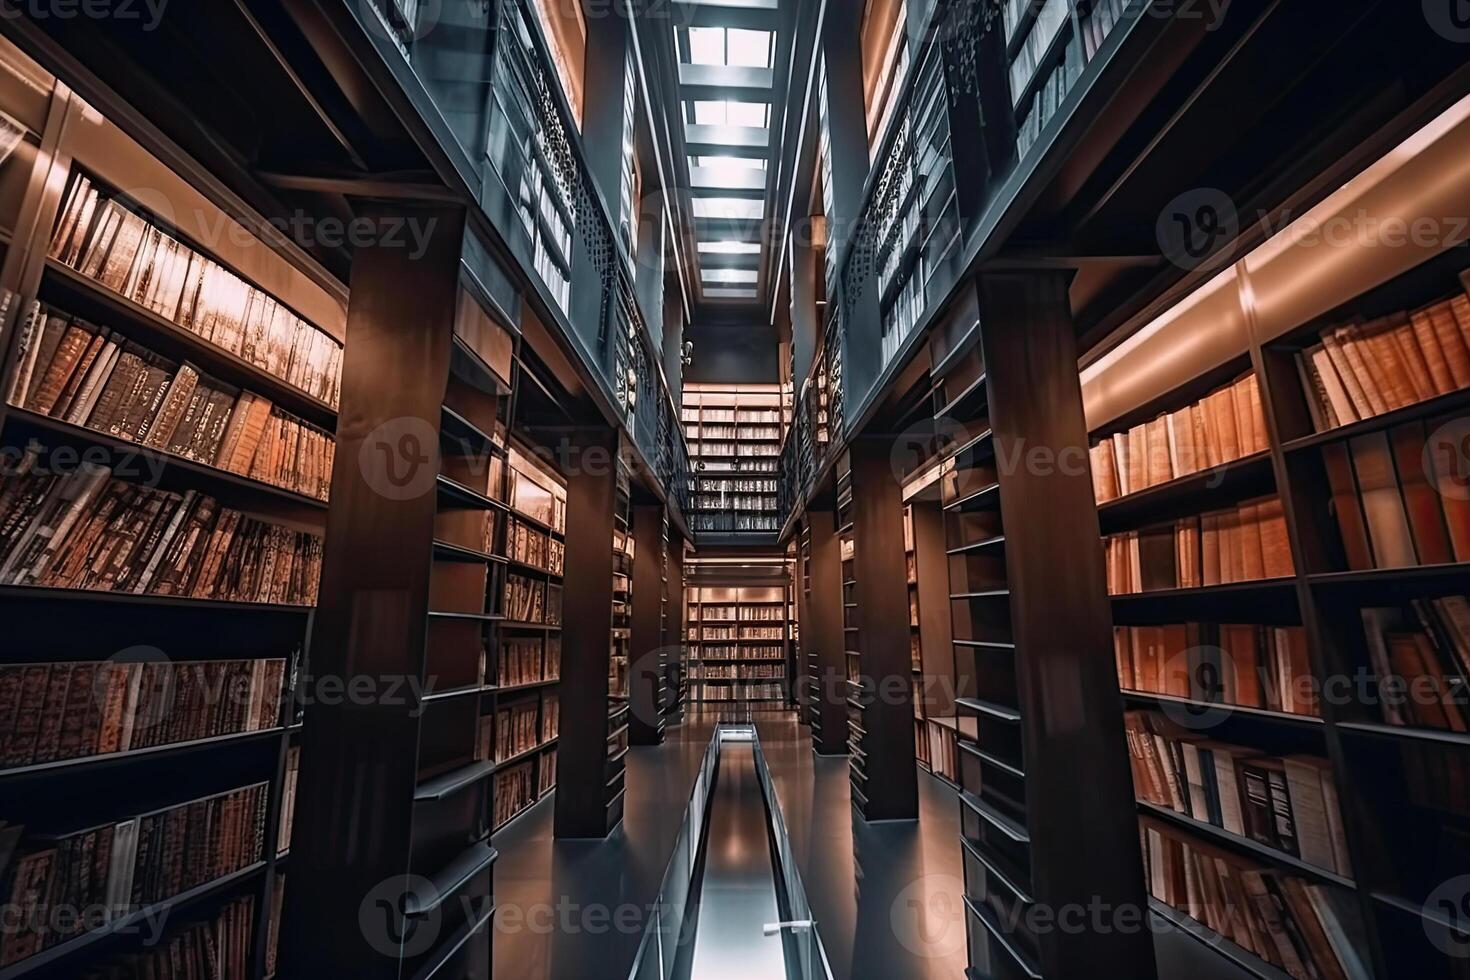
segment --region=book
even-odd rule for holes
[[[1268,449],[1269,444],[1258,383],[1254,373],[1249,373],[1192,404],[1113,434],[1092,445],[1089,452],[1097,502],[1103,503]]]
[[[1109,593],[1115,595],[1288,577],[1296,573],[1287,535],[1284,512],[1279,497],[1265,497],[1167,524],[1106,536],[1104,541]]]
[[[63,196],[64,205],[52,234],[49,255],[114,292],[335,407],[340,392],[341,345],[263,291],[246,282],[168,232],[78,170],[73,172]]]

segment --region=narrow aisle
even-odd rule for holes
[[[765,712],[756,715],[761,742],[787,823],[799,870],[836,980],[948,980],[965,975],[967,951],[962,901],[963,871],[959,849],[959,805],[953,789],[928,773],[919,772],[919,822],[865,823],[856,817],[850,805],[847,757],[818,758],[812,753],[810,733],[798,725],[793,712]]]
[[[771,855],[767,813],[755,767],[753,743],[726,739],[720,751],[719,775],[710,804],[708,836],[703,879],[699,894],[699,914],[692,963],[691,980],[732,980],[751,977],[776,980],[787,975],[781,934],[763,935],[764,926],[781,920],[774,880],[775,870]]]

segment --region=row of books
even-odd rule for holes
[[[560,710],[559,693],[546,693],[542,699],[541,724],[541,742],[547,742],[559,737],[560,723]]]
[[[1113,596],[1166,589],[1193,588],[1292,576],[1295,572],[1281,501],[1274,496],[1158,526],[1108,536],[1104,538],[1108,590]]]
[[[252,957],[255,915],[255,898],[248,895],[226,903],[208,920],[194,922],[173,929],[143,951],[114,957],[98,966],[86,969],[80,980],[243,980],[250,975],[248,967]]]
[[[1470,723],[1470,599],[1462,595],[1415,600],[1403,607],[1363,609],[1362,614],[1371,665],[1379,685],[1378,701],[1384,721],[1390,724],[1466,732]],[[1421,678],[1432,681],[1426,690]]]
[[[703,664],[705,665],[690,667],[690,677],[694,679],[764,679],[784,677],[784,668],[780,665],[719,665]]]
[[[176,663],[76,662],[0,665],[0,767],[15,767],[139,749],[230,734],[265,730],[279,724],[285,671],[284,659]]]
[[[544,648],[541,637],[505,637],[501,642],[497,683],[502,686],[513,686],[555,679],[560,676],[560,639],[556,637],[548,638]]]
[[[1272,870],[1228,851],[1209,846],[1154,819],[1140,823],[1140,839],[1150,893],[1157,899],[1298,980],[1371,980],[1373,975],[1367,961],[1366,931],[1354,895],[1336,887],[1313,883],[1283,872]]]
[[[55,473],[35,450],[29,450],[0,483],[0,581],[6,584],[182,596],[250,602],[315,604],[322,559],[322,536],[255,519],[192,490],[181,494],[114,479],[109,468],[84,463],[69,473]]]
[[[721,620],[735,620],[739,608],[735,605],[712,605],[706,604],[702,606],[696,605],[690,605],[688,618],[690,622]]]
[[[755,660],[781,660],[785,655],[780,645],[721,646],[703,645],[698,658],[706,662],[726,659]]]
[[[512,517],[507,520],[507,557],[512,560],[543,569],[557,576],[563,575],[565,546],[561,541]]]
[[[278,830],[277,853],[284,853],[290,848],[294,824],[294,817],[299,779],[301,750],[300,745],[293,745],[288,748],[282,793],[282,806]]]
[[[726,479],[705,478],[695,480],[692,489],[698,492],[713,492],[762,493],[769,494],[777,492],[777,481],[764,479]]]
[[[532,749],[540,744],[538,716],[539,705],[535,699],[497,710],[495,717],[494,760],[498,763]]]
[[[1251,748],[1208,739],[1179,727],[1155,712],[1129,712],[1124,717],[1137,797],[1298,858],[1314,866],[1348,877],[1352,869],[1330,764],[1325,758],[1309,755],[1273,756]]]
[[[1319,715],[1316,686],[1310,663],[1305,630],[1300,626],[1278,627],[1244,624],[1191,623],[1154,626],[1115,626],[1113,631],[1115,656],[1122,689],[1311,716]]]
[[[783,626],[739,626],[739,639],[778,640],[783,639]]]
[[[1386,432],[1371,433],[1320,448],[1348,569],[1356,570],[1438,564],[1470,560],[1470,496],[1464,489],[1460,419],[1450,418],[1398,425]]]
[[[785,694],[782,685],[778,684],[750,682],[731,685],[719,685],[701,686],[694,692],[697,700],[704,702],[769,701],[784,700]]]
[[[189,246],[100,187],[84,174],[73,172],[64,198],[65,202],[52,237],[49,257],[225,350],[335,407],[339,398],[343,346],[272,297]]]
[[[508,619],[519,622],[542,623],[549,625],[560,625],[562,620],[562,586],[534,579],[519,574],[511,573],[506,576],[503,599],[504,613]]]
[[[1319,333],[1319,342],[1296,353],[1296,364],[1316,432],[1372,417],[1470,386],[1470,298],[1463,293],[1411,312],[1401,311],[1367,322],[1355,322],[1326,328]]]
[[[83,916],[50,916],[48,909],[97,909],[112,919],[245,868],[260,860],[263,852],[268,784],[260,783],[81,831],[63,834],[26,833],[22,827],[6,826],[0,834],[10,841],[11,854],[0,845],[0,882],[7,883],[6,905],[16,926],[0,932],[0,966],[16,963],[81,933]]]
[[[538,790],[534,775],[534,760],[528,760],[496,774],[494,778],[493,826],[498,828],[538,799]]]
[[[264,398],[206,376],[193,363],[173,363],[117,333],[35,305],[23,332],[18,367],[9,397],[9,403],[123,440],[237,473],[323,500],[327,498],[335,449],[334,436],[280,409]]]
[[[1259,386],[1255,373],[1248,373],[1234,382],[1216,390],[1195,403],[1101,440],[1091,448],[1091,463],[1096,498],[1099,504],[1269,449]]]
[[[278,972],[279,960],[280,926],[284,905],[284,897],[287,875],[278,869],[273,883],[271,899],[270,915],[267,928],[267,943],[263,975],[266,980],[272,980]]]
[[[552,749],[541,755],[538,776],[538,798],[543,797],[555,787],[557,775],[557,749]]]

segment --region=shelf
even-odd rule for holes
[[[563,573],[552,571],[547,568],[529,563],[510,557],[502,559],[508,566],[542,576],[559,580],[564,578]]]
[[[430,915],[478,874],[491,866],[497,859],[498,853],[486,840],[473,845],[430,878],[427,889],[428,895],[423,895],[413,888],[404,894],[402,913],[406,918],[422,918]]]
[[[257,603],[231,600],[79,589],[68,589],[19,585],[2,585],[0,589],[0,602],[9,599],[24,602],[56,601],[81,603],[112,604],[152,609],[167,608],[304,616],[313,612],[314,606],[295,604]]]
[[[1199,513],[1223,504],[1270,493],[1275,486],[1270,452],[1260,452],[1098,504],[1098,514],[1102,532],[1106,535],[1158,523],[1176,517]]]
[[[430,610],[427,615],[430,619],[470,620],[484,622],[500,622],[504,620],[503,615],[488,613],[479,613]]]
[[[1287,578],[1263,579],[1209,586],[1169,589],[1111,595],[1110,599],[1115,605],[1153,601],[1166,601],[1208,598],[1213,596],[1246,594],[1267,597],[1277,594],[1289,594],[1294,598],[1295,577]]]
[[[1011,940],[1010,935],[1002,925],[994,921],[993,914],[987,908],[977,905],[967,893],[961,897],[969,914],[979,922],[995,941],[1010,957],[1012,962],[1028,980],[1043,980],[1043,976],[1038,969],[1023,952],[1015,947]],[[1004,971],[1006,976],[1014,975],[1014,971]]]
[[[1289,975],[1193,919],[1155,898],[1149,897],[1150,912],[1176,930],[1188,936],[1259,980],[1292,980]]]
[[[947,550],[945,554],[952,555],[963,554],[1002,545],[1006,540],[1005,535],[998,535],[979,541]],[[912,580],[909,585],[917,585]]]
[[[511,685],[499,685],[487,687],[484,690],[500,695],[521,692],[560,684],[561,678],[557,677]]]
[[[441,437],[457,441],[467,449],[475,449],[488,450],[491,454],[502,457],[506,455],[505,449],[494,436],[485,432],[458,412],[447,406],[441,406]]]
[[[0,781],[79,772],[91,775],[99,769],[144,760],[193,754],[211,749],[237,745],[277,737],[285,732],[284,727],[274,727],[258,731],[226,734],[211,737],[104,754],[98,754],[51,761],[0,770]]]
[[[1360,594],[1366,598],[1390,600],[1382,590],[1428,592],[1442,589],[1463,593],[1470,578],[1470,562],[1453,563],[1313,574],[1306,577],[1313,590],[1330,594],[1334,598],[1340,598],[1347,594]]]
[[[948,512],[962,512],[991,509],[1000,505],[999,495],[1000,485],[996,483],[972,492],[943,505],[943,509]]]
[[[452,508],[466,509],[510,511],[508,505],[469,488],[443,475],[436,477],[436,487],[441,501]]]
[[[1022,719],[1019,711],[1008,707],[984,700],[972,698],[955,698],[955,705],[1005,722],[1019,724]]]
[[[1470,387],[1447,393],[1375,416],[1321,432],[1286,441],[1283,445],[1283,452],[1289,455],[1331,443],[1385,430],[1404,423],[1450,413],[1470,407]]]
[[[422,783],[416,788],[414,798],[416,802],[441,800],[484,780],[496,771],[496,764],[488,761],[477,761]]]
[[[1125,689],[1121,692],[1126,699],[1156,706],[1175,705],[1213,712],[1227,712],[1231,715],[1237,715],[1284,724],[1320,728],[1324,726],[1324,720],[1318,716],[1294,714],[1268,709],[1238,705],[1222,702],[1207,702],[1196,699],[1134,690]]]
[[[559,530],[539,518],[529,515],[507,504],[506,509],[514,519],[559,538],[564,538],[565,531]]]
[[[1015,644],[1011,642],[977,640],[954,638],[951,642],[956,645],[980,649],[1009,650],[1013,651],[1017,649]]]
[[[199,488],[220,496],[216,488],[248,494],[263,501],[284,503],[325,512],[329,503],[325,500],[161,450],[107,435],[96,430],[40,414],[15,406],[5,408],[7,425],[12,424],[52,436],[71,444],[82,442],[105,449],[111,457],[110,466],[122,460],[135,461],[140,457],[157,461],[164,468],[186,474],[207,484]]]
[[[556,625],[516,620],[503,619],[500,623],[501,629],[525,630],[547,632],[558,632],[562,630],[562,625]]]
[[[44,269],[41,292],[46,299],[59,292],[65,299],[54,301],[64,312],[78,315],[115,330],[172,360],[197,362],[208,374],[267,397],[275,404],[330,431],[335,431],[336,408],[237,355],[217,346],[185,328],[122,296],[53,259],[47,259]]]
[[[1418,727],[1398,726],[1384,723],[1362,722],[1337,722],[1334,727],[1338,730],[1373,737],[1443,744],[1470,748],[1470,733],[1463,733]]]
[[[433,556],[439,560],[467,563],[494,563],[503,564],[508,561],[504,557],[477,551],[436,539],[433,543]]]
[[[494,763],[495,769],[503,769],[519,763],[536,755],[548,748],[555,746],[559,740],[559,735],[547,740]]]
[[[1141,811],[1207,838],[1214,842],[1290,869],[1319,881],[1352,890],[1356,887],[1353,881],[1330,870],[1312,864],[1290,854],[1165,807],[1138,799],[1137,804]]]
[[[1003,814],[968,790],[961,790],[959,795],[961,802],[992,826],[1014,842],[1026,845],[1030,844],[1029,833],[1025,827],[1011,818]]]
[[[146,923],[170,920],[175,911],[218,895],[247,879],[256,876],[266,868],[267,862],[262,860],[242,869],[181,893],[169,899],[150,905],[114,919],[99,928],[91,930],[0,969],[0,980],[12,980],[56,965],[104,940],[117,936],[134,935]]]

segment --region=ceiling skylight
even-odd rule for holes
[[[733,241],[699,241],[698,246],[698,251],[705,254],[724,255],[748,255],[759,254],[762,246],[757,242]]]
[[[727,285],[752,285],[758,282],[758,270],[728,269],[707,269],[702,270],[702,279],[706,282]]]
[[[771,68],[774,35],[767,31],[717,27],[693,27],[688,29],[689,61],[696,65]]]
[[[693,197],[693,208],[695,216],[701,218],[752,220],[761,218],[764,210],[764,202],[758,199],[754,200],[738,198],[712,197]]]
[[[759,128],[766,128],[769,123],[770,105],[763,103],[736,101],[718,101],[697,100],[692,103],[695,125],[726,125]]]

